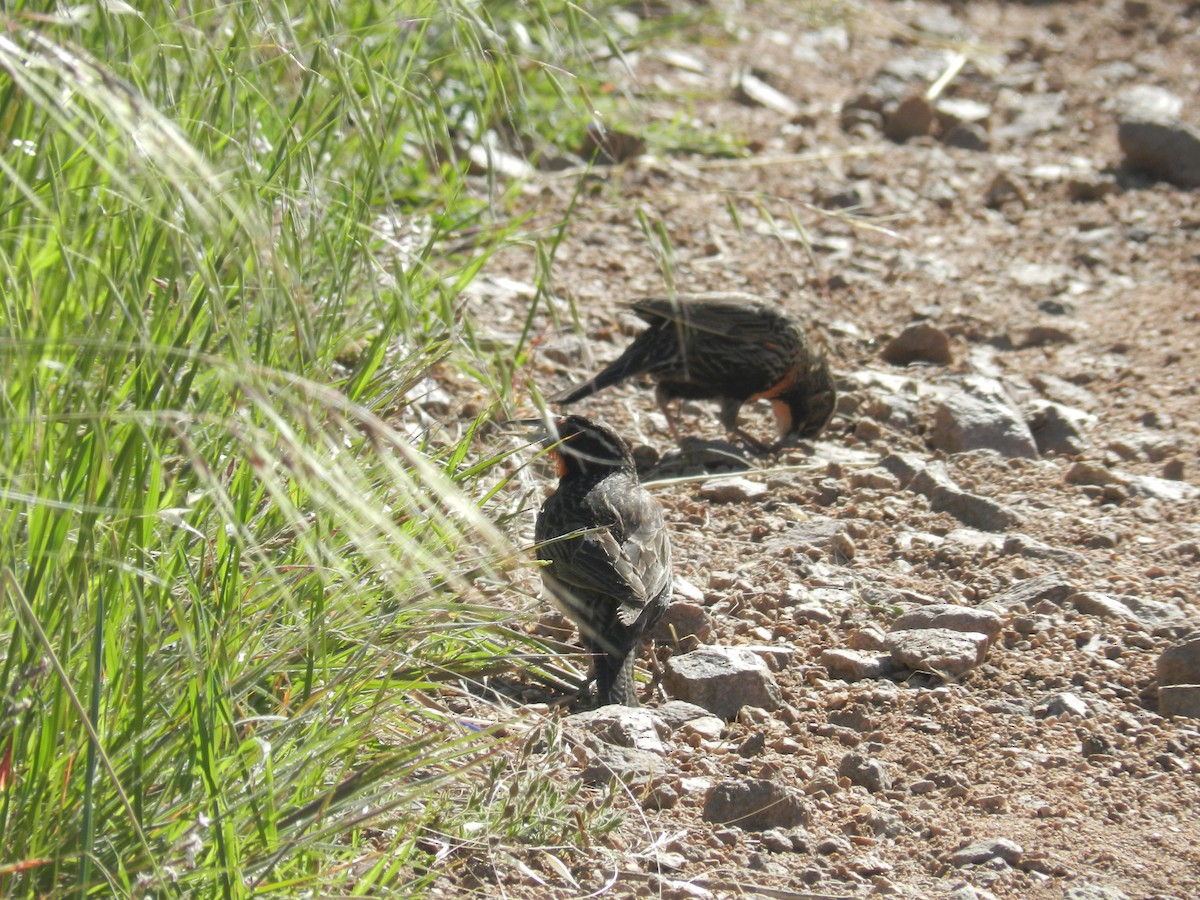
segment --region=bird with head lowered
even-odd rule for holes
[[[647,375],[656,383],[656,399],[674,433],[678,433],[669,405],[675,399],[720,399],[720,421],[727,432],[738,435],[760,450],[767,446],[740,429],[737,418],[744,403],[762,399],[770,400],[775,414],[779,441],[776,448],[793,439],[815,437],[828,424],[837,403],[834,381],[825,355],[817,349],[793,316],[748,294],[729,292],[637,300],[630,309],[648,324],[617,359],[592,378],[554,398],[560,405],[572,404],[603,389],[639,375]]]

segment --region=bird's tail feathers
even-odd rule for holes
[[[650,368],[645,352],[635,343],[615,361],[587,381],[552,397],[552,402],[562,405],[568,405],[591,395],[599,391],[646,371]]]
[[[634,672],[634,654],[630,653],[622,657],[604,654],[597,657],[595,670],[597,693],[600,705],[617,704],[628,706],[637,706],[638,702]]]

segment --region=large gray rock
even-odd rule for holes
[[[775,711],[782,703],[781,692],[765,661],[753,652],[738,648],[705,647],[670,659],[665,667],[664,686],[672,697],[694,703],[727,720],[733,719],[744,705]]]
[[[1118,124],[1118,138],[1126,167],[1189,189],[1200,185],[1200,133],[1177,120],[1166,118],[1155,120],[1145,118],[1125,117]]]
[[[877,679],[887,677],[896,670],[890,654],[865,652],[850,649],[830,648],[823,651],[820,657],[820,664],[826,668],[830,677],[852,682],[867,679]]]
[[[1011,533],[1005,537],[1002,547],[1004,554],[1018,554],[1027,558],[1046,560],[1067,567],[1080,567],[1086,564],[1086,558],[1079,552],[1069,549],[1056,547],[1021,533]]]
[[[1055,604],[1061,604],[1070,596],[1078,592],[1074,582],[1061,573],[1053,572],[1024,580],[1013,585],[990,598],[990,602],[1005,609],[1020,608],[1030,611],[1043,601]]]
[[[908,484],[908,490],[928,496],[932,510],[939,512],[946,512],[968,526],[986,531],[1002,531],[1013,527],[1021,521],[1020,516],[1013,510],[995,500],[963,490],[946,473],[940,463],[932,463],[916,473]],[[886,465],[892,457],[888,457],[882,462]]]
[[[1183,620],[1184,615],[1180,609],[1173,605],[1160,601],[1146,600],[1132,595],[1119,595],[1090,591],[1083,591],[1070,596],[1067,601],[1082,613],[1103,618],[1120,619],[1139,622],[1151,628],[1178,623]]]
[[[1034,706],[1033,712],[1038,718],[1067,716],[1077,718],[1087,718],[1091,716],[1092,712],[1088,705],[1077,695],[1071,692],[1061,692],[1048,696]]]
[[[1200,685],[1167,685],[1159,687],[1159,714],[1166,718],[1177,717],[1200,718]]]
[[[994,643],[1000,636],[1002,625],[1000,617],[993,612],[972,607],[950,604],[936,604],[929,606],[916,608],[901,615],[892,623],[890,631],[917,629],[942,628],[960,632],[971,632],[983,634],[988,638],[989,644]]]
[[[606,705],[594,710],[578,713],[570,717],[570,725],[580,725],[607,744],[647,751],[660,755],[666,755],[667,747],[664,741],[669,738],[672,728],[653,710],[613,705]]]
[[[663,757],[653,752],[600,743],[592,754],[590,761],[581,774],[583,782],[589,784],[601,784],[617,781],[631,785],[646,785],[667,774],[667,768]]]
[[[928,672],[948,678],[958,677],[982,663],[987,654],[988,640],[984,634],[972,632],[960,632],[942,628],[895,631],[888,635],[888,645],[893,661],[899,666],[918,671]]]
[[[1024,854],[1023,848],[1015,842],[1006,838],[994,838],[978,842],[953,853],[950,858],[950,863],[956,867],[967,865],[986,863],[994,859],[1000,859],[1011,865],[1016,865]]]
[[[1048,455],[1076,455],[1084,452],[1091,444],[1088,432],[1098,421],[1096,416],[1078,409],[1050,401],[1038,401],[1029,413],[1028,424],[1039,452]]]
[[[882,351],[882,358],[890,364],[902,366],[915,362],[932,363],[940,365],[947,365],[953,361],[950,339],[947,333],[928,322],[917,322],[908,325],[894,338],[885,345]]]
[[[1084,883],[1071,886],[1064,891],[1063,900],[1130,900],[1130,896],[1120,889],[1112,886]]]
[[[838,775],[849,779],[851,783],[863,787],[873,793],[890,790],[892,781],[886,765],[881,761],[867,757],[855,752],[848,752],[839,760]]]
[[[1038,454],[1036,442],[1025,420],[999,381],[979,376],[967,376],[961,380],[960,389],[947,393],[935,408],[934,425],[929,438],[933,446],[946,452],[953,453],[982,449],[992,450],[1006,457],[1035,458]]]
[[[690,652],[710,638],[713,628],[712,619],[704,607],[696,603],[677,600],[670,604],[653,630],[652,634],[655,641],[678,648],[684,652]]]
[[[765,545],[771,551],[777,551],[783,548],[802,550],[812,547],[827,553],[834,551],[836,539],[846,531],[846,521],[828,517],[820,517],[797,523],[785,531],[780,532],[767,538]]]
[[[725,780],[714,786],[706,799],[702,813],[703,820],[720,825],[734,825],[743,829],[758,831],[774,828],[789,828],[809,825],[811,813],[801,792],[794,788],[767,779],[748,779],[741,781]]]
[[[1165,717],[1183,717],[1200,718],[1200,636],[1183,641],[1163,652],[1157,663],[1159,714]]]
[[[699,489],[699,495],[704,499],[712,502],[731,503],[761,500],[770,496],[772,492],[766,484],[738,476],[710,480],[705,482]]]
[[[1180,480],[1144,475],[1121,475],[1122,483],[1134,494],[1145,497],[1170,502],[1180,502],[1200,497],[1200,488]]]
[[[1156,674],[1158,685],[1200,684],[1200,637],[1193,637],[1174,645],[1163,652],[1157,662]]]
[[[1064,109],[1067,96],[1065,92],[1046,93],[1024,92],[1009,94],[1008,108],[1003,111],[1003,119],[993,130],[996,137],[1003,142],[1024,143],[1036,134],[1059,130],[1065,127]]]

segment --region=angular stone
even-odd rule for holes
[[[1083,591],[1068,597],[1067,601],[1082,613],[1103,618],[1113,618],[1139,622],[1152,628],[1179,622],[1184,618],[1183,612],[1174,605],[1160,601],[1147,600],[1129,595],[1115,595],[1101,592]]]
[[[998,534],[985,532],[972,528],[963,527],[952,530],[943,537],[946,543],[958,544],[973,551],[984,552],[999,551],[1003,545],[1003,538]]]
[[[974,864],[982,864],[994,859],[998,858],[1011,865],[1017,864],[1024,853],[1023,847],[1008,838],[994,838],[972,844],[953,853],[950,858],[950,863],[956,867]]]
[[[878,624],[871,622],[853,630],[847,635],[846,642],[848,647],[853,650],[878,652],[886,650],[886,633]]]
[[[1200,684],[1200,636],[1183,641],[1170,647],[1161,654],[1156,664],[1156,675],[1159,686],[1185,684],[1196,685]]]
[[[864,878],[874,878],[885,875],[893,871],[893,866],[874,854],[866,854],[852,858],[848,863],[848,868],[857,875]]]
[[[862,652],[848,649],[831,648],[823,651],[820,657],[820,664],[826,668],[830,677],[852,682],[869,679],[878,679],[888,677],[896,670],[890,654]]]
[[[897,105],[884,113],[884,132],[887,137],[898,142],[903,142],[911,138],[931,134],[935,118],[935,110],[929,101],[920,93],[913,93],[906,97]]]
[[[1018,174],[1000,171],[996,174],[989,183],[984,193],[983,202],[987,208],[1001,210],[1011,206],[1015,208],[1028,206],[1033,194],[1028,184]],[[1009,277],[1016,277],[1016,272],[1010,270]]]
[[[1034,706],[1034,715],[1040,718],[1052,716],[1070,716],[1078,718],[1086,718],[1091,716],[1092,712],[1086,703],[1074,693],[1068,692],[1061,692],[1050,696]]]
[[[1200,685],[1189,684],[1187,685],[1167,685],[1159,687],[1158,696],[1158,713],[1164,717],[1177,717],[1200,718]]]
[[[703,604],[705,601],[705,595],[703,591],[688,579],[681,575],[677,574],[673,580],[674,594],[678,599],[694,604]]]
[[[688,724],[700,719],[714,718],[708,711],[696,705],[679,700],[670,700],[653,710],[654,714],[665,723],[672,732]]]
[[[652,752],[607,744],[600,744],[589,764],[580,775],[583,782],[589,784],[601,784],[616,781],[631,785],[636,784],[641,785],[648,784],[666,774],[666,766],[662,757]]]
[[[942,97],[938,99],[935,106],[938,116],[939,124],[943,132],[950,130],[954,125],[967,124],[986,123],[991,115],[991,108],[986,104],[967,98]]]
[[[747,105],[763,107],[791,119],[800,113],[800,107],[795,101],[758,77],[748,70],[742,70],[735,75],[733,87],[735,99]]]
[[[793,617],[796,622],[811,622],[821,624],[831,624],[839,618],[836,613],[819,604],[805,603],[794,607],[792,611]]]
[[[652,635],[655,641],[671,646],[678,644],[679,649],[686,653],[691,651],[708,640],[712,633],[713,625],[711,617],[703,607],[694,603],[674,601],[667,609],[652,631]]]
[[[715,741],[720,739],[725,731],[727,724],[724,720],[714,715],[709,714],[704,717],[692,720],[685,724],[680,731],[686,739],[696,735],[703,741]]]
[[[1001,122],[993,129],[998,140],[1020,144],[1026,142],[1035,135],[1044,132],[1060,130],[1065,127],[1063,111],[1067,97],[1066,92],[1044,93],[1030,93],[1012,94],[1012,107],[1006,111]]]
[[[925,465],[918,457],[910,454],[892,453],[880,460],[880,467],[896,477],[902,487],[907,487],[915,476],[924,469]]]
[[[1088,432],[1098,421],[1094,415],[1071,407],[1049,401],[1040,401],[1029,414],[1028,425],[1041,454],[1076,455],[1085,451],[1091,444]]]
[[[1027,558],[1047,560],[1063,566],[1074,567],[1083,566],[1086,562],[1086,557],[1074,550],[1055,547],[1024,534],[1014,533],[1005,538],[1002,547],[1004,554],[1018,554]]]
[[[746,830],[760,831],[772,828],[789,828],[809,825],[811,813],[801,792],[791,787],[767,779],[748,779],[743,781],[726,780],[715,785],[706,799],[702,813],[703,820],[720,825],[735,825]]]
[[[705,647],[670,659],[665,666],[664,687],[673,697],[696,704],[727,720],[733,719],[741,707],[747,705],[775,711],[782,703],[781,692],[766,663],[754,653],[738,648]]]
[[[1070,596],[1077,592],[1076,584],[1060,573],[1053,572],[1021,581],[990,598],[990,602],[1003,608],[1024,607],[1025,611],[1032,610],[1044,600],[1054,604],[1061,604]]]
[[[1153,177],[1187,188],[1200,186],[1200,133],[1173,119],[1152,120],[1137,118],[1124,118],[1118,124],[1118,139],[1127,168],[1143,172]]]
[[[1065,483],[1082,485],[1099,486],[1123,483],[1122,479],[1108,469],[1098,464],[1082,461],[1075,461],[1068,469],[1064,477]]]
[[[1134,84],[1120,89],[1115,99],[1119,115],[1130,118],[1163,121],[1178,118],[1183,111],[1183,101],[1181,97],[1157,85],[1143,84]]]
[[[949,365],[953,359],[949,335],[945,332],[926,321],[911,323],[903,329],[901,333],[887,343],[882,350],[882,358],[891,365],[903,366],[915,362],[924,362],[942,365]]]
[[[937,604],[911,610],[898,617],[892,624],[890,630],[895,631],[915,629],[942,628],[960,632],[974,632],[986,635],[990,644],[994,643],[1000,636],[1002,625],[1000,617],[995,613],[978,608],[949,604]]]
[[[794,843],[786,830],[778,828],[771,828],[759,834],[759,841],[764,848],[774,853],[794,852]]]
[[[702,498],[711,502],[743,502],[763,499],[771,494],[771,490],[767,485],[741,477],[731,477],[711,480],[704,483],[699,490],[699,494]]]
[[[768,644],[760,645],[742,645],[738,649],[747,651],[756,655],[763,659],[772,672],[782,671],[793,663],[796,655],[796,649],[790,645]]]
[[[816,518],[806,521],[797,523],[787,530],[771,536],[765,541],[765,546],[773,552],[785,547],[799,549],[814,547],[828,553],[833,549],[835,538],[845,530],[846,525],[844,521],[832,518]]]
[[[944,677],[952,678],[960,676],[980,664],[986,656],[989,641],[985,634],[970,632],[961,632],[938,628],[890,632],[888,636],[888,645],[893,661],[898,665],[912,670],[928,672]]]
[[[668,752],[664,740],[670,737],[671,729],[654,710],[626,707],[614,704],[572,715],[569,720],[572,725],[582,725],[604,743],[651,752],[661,756]]]
[[[954,125],[944,131],[941,138],[942,142],[948,146],[977,152],[988,151],[991,147],[991,139],[987,128],[983,124],[970,122]]]
[[[923,494],[929,498],[931,508],[936,512],[946,512],[968,526],[987,531],[1002,531],[1013,527],[1021,521],[1020,516],[1013,510],[994,500],[963,490],[948,477],[941,465],[934,463],[920,470],[908,484],[908,490]]]
[[[1200,488],[1185,482],[1173,479],[1142,475],[1128,475],[1122,477],[1123,484],[1134,494],[1145,497],[1170,502],[1180,502],[1193,499],[1200,496]]]
[[[993,450],[1006,457],[1037,458],[1037,447],[1029,428],[998,380],[969,375],[962,380],[962,389],[947,395],[936,407],[930,441],[935,448],[951,453],[983,449]]]
[[[873,793],[890,790],[891,786],[891,778],[886,765],[881,761],[868,758],[859,753],[849,752],[844,755],[839,763],[838,770],[838,776],[849,778],[852,784],[858,785]]]
[[[1062,900],[1130,900],[1129,895],[1118,888],[1106,885],[1084,883],[1074,885],[1065,889]]]

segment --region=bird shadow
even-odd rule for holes
[[[637,459],[639,475],[643,480],[660,480],[700,475],[742,472],[756,467],[761,454],[754,448],[727,440],[709,440],[685,436],[677,447],[659,456],[655,454],[651,458]]]

